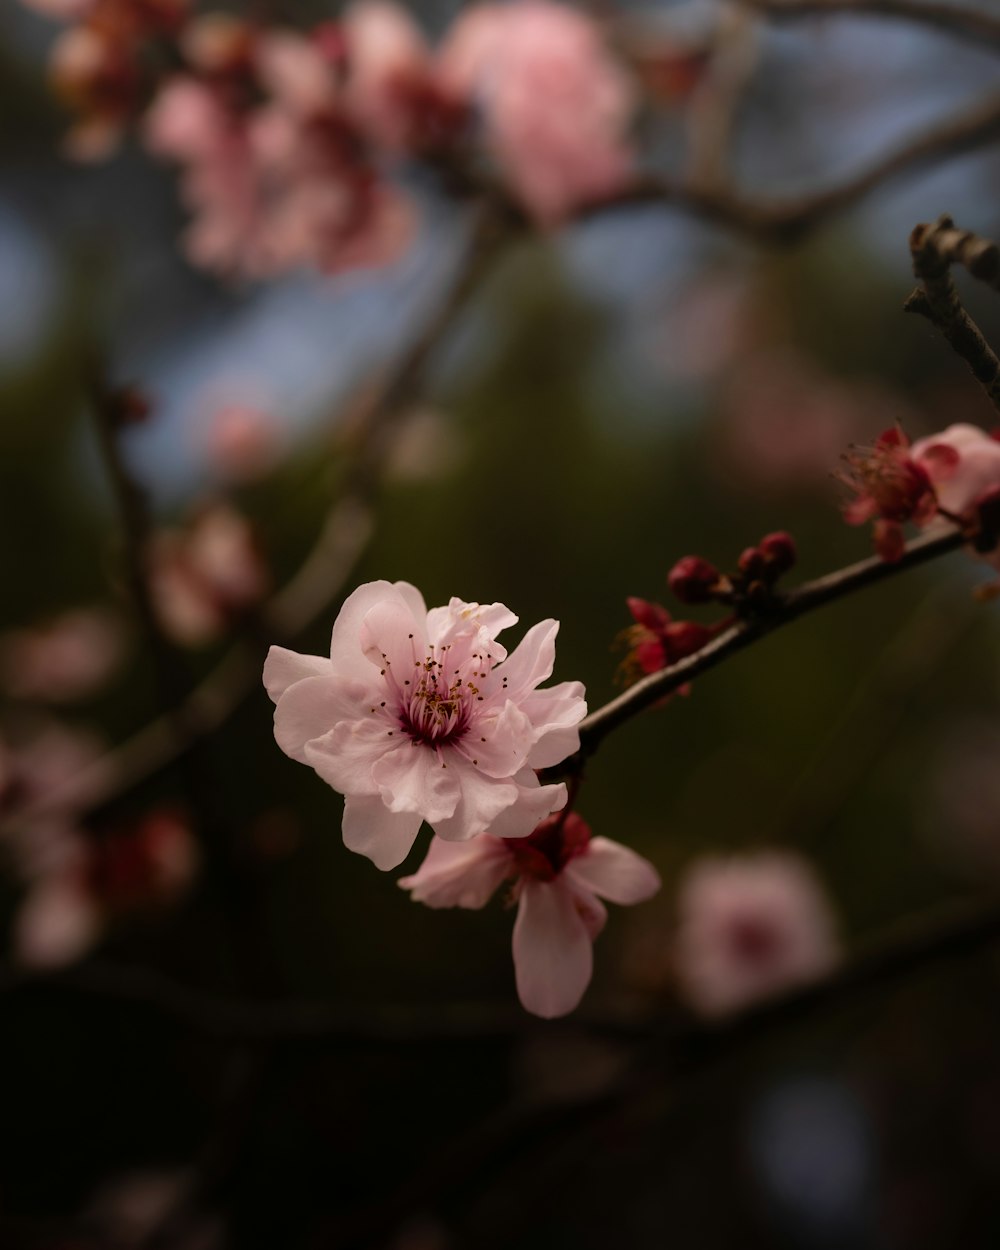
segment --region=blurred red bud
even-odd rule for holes
[[[720,580],[720,576],[716,568],[699,556],[686,556],[679,560],[670,571],[667,578],[669,588],[682,603],[695,604],[709,602],[715,597],[715,592]]]

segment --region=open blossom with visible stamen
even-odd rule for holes
[[[659,890],[660,878],[651,864],[629,848],[604,837],[593,838],[587,824],[575,813],[547,817],[527,839],[512,841],[485,834],[464,843],[448,843],[435,837],[419,870],[397,883],[411,892],[412,899],[434,908],[456,907],[482,908],[503,881],[513,878],[518,907],[512,942],[518,994],[524,1008],[546,1019],[564,1015],[576,1008],[592,976],[592,945],[607,920],[601,898],[624,905],[645,901]]]
[[[690,1002],[705,1015],[721,1015],[784,989],[824,976],[839,960],[832,911],[808,863],[793,853],[774,851],[741,856],[704,858],[695,864],[682,884],[679,901],[680,926],[675,949],[676,970]]]
[[[275,737],[288,756],[313,767],[326,782],[346,796],[342,833],[347,847],[368,856],[381,870],[395,867],[406,857],[424,820],[445,840],[463,841],[489,829],[506,838],[525,838],[546,815],[566,805],[566,785],[541,785],[534,770],[555,765],[579,747],[577,724],[586,713],[583,684],[569,681],[539,690],[553,669],[558,622],[549,619],[532,627],[510,657],[495,636],[518,620],[503,604],[482,605],[453,598],[447,606],[428,610],[420,593],[409,583],[377,581],[361,586],[346,601],[334,625],[329,658],[303,655],[272,646],[264,668],[264,683],[275,704]]]

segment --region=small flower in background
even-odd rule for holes
[[[480,107],[486,146],[515,193],[539,222],[555,224],[580,206],[621,189],[633,174],[633,154],[627,135],[638,103],[635,88],[623,66],[613,58],[597,23],[579,11],[548,0],[520,0],[508,5],[488,3],[470,6],[456,20],[440,50],[441,81]]]
[[[790,852],[772,851],[729,857],[707,857],[695,863],[681,884],[679,895],[679,927],[674,951],[675,971],[686,998],[704,1015],[723,1015],[782,990],[821,977],[835,967],[839,957],[834,918],[829,904],[807,861]]]
[[[148,557],[150,591],[164,630],[176,641],[187,646],[202,646],[227,632],[261,600],[269,587],[269,578],[251,526],[238,512],[224,504],[212,504],[200,510],[185,530],[162,531],[156,537]]]
[[[151,811],[132,826],[98,838],[70,826],[36,825],[25,839],[20,872],[27,885],[26,894],[13,920],[13,947],[18,961],[30,967],[44,968],[61,966],[81,958],[100,938],[109,925],[128,915],[171,905],[187,892],[200,864],[197,846],[187,822],[175,813],[166,809]]]
[[[604,926],[607,914],[600,898],[626,906],[648,900],[661,886],[653,865],[630,849],[607,838],[594,838],[582,817],[574,813],[547,817],[526,839],[508,840],[485,833],[463,843],[449,843],[435,837],[418,872],[399,881],[415,901],[434,907],[482,908],[505,880],[512,879],[518,908],[512,943],[518,994],[523,1006],[534,1014],[550,1019],[575,1010],[592,977],[592,944]]]
[[[202,446],[210,465],[221,476],[231,481],[248,482],[260,477],[273,467],[280,453],[282,440],[279,425],[275,417],[265,409],[252,403],[234,401],[213,406],[201,429]]]
[[[63,614],[49,621],[29,628],[10,630],[0,635],[0,684],[12,698],[58,703],[86,698],[105,685],[123,660],[126,646],[126,630],[120,618],[110,610],[102,608],[81,608]]]
[[[346,797],[343,822],[344,843],[385,870],[397,866],[408,853],[423,820],[443,839],[463,841],[489,828],[504,837],[526,837],[545,816],[566,804],[566,785],[540,785],[535,770],[556,765],[579,747],[577,725],[586,713],[583,685],[574,681],[538,689],[553,671],[558,622],[549,619],[532,627],[510,657],[495,635],[518,621],[502,604],[482,605],[453,598],[447,606],[428,610],[420,593],[408,583],[378,581],[361,586],[346,601],[333,627],[330,657],[304,656],[280,647],[270,648],[263,679],[275,707],[275,738],[285,754],[314,768],[321,778]]]
[[[977,551],[991,564],[1000,569],[1000,554],[996,550],[998,535],[997,501],[1000,496],[1000,440],[977,427],[967,424],[954,424],[941,433],[919,440],[912,448],[913,459],[924,467],[934,487],[940,512],[957,521],[971,534]]]

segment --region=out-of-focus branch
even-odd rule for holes
[[[639,179],[624,191],[590,203],[577,214],[583,218],[639,204],[661,205],[676,208],[702,220],[768,244],[792,244],[841,211],[863,200],[869,193],[903,174],[912,174],[947,159],[972,151],[1000,139],[1000,94],[991,94],[977,105],[924,132],[839,185],[815,194],[772,203],[733,192],[708,191],[653,175]]]
[[[687,183],[704,191],[722,192],[730,182],[731,154],[738,108],[747,84],[757,65],[756,21],[752,15],[728,3],[721,15],[706,68],[690,101],[687,124],[688,152]]]
[[[918,225],[911,234],[910,245],[915,274],[921,283],[903,305],[906,310],[926,317],[938,328],[958,355],[964,359],[996,408],[1000,409],[1000,361],[962,304],[950,273],[952,264],[962,264],[974,276],[1000,291],[1000,251],[995,244],[968,231],[958,230],[949,216],[943,215],[935,223]]]
[[[406,421],[423,372],[483,281],[520,227],[503,204],[492,201],[479,207],[466,251],[449,286],[415,338],[351,422],[350,441],[353,449],[351,461],[318,539],[295,574],[260,610],[260,632],[276,642],[291,639],[308,626],[342,591],[374,530],[376,500],[383,470],[400,426]],[[21,808],[1,825],[27,823],[68,802],[78,809],[97,809],[172,763],[223,724],[260,682],[261,658],[258,649],[241,640],[193,690],[164,715],[152,721],[121,744],[28,807]]]
[[[1000,48],[1000,20],[988,13],[965,9],[950,4],[926,3],[921,0],[735,0],[739,4],[769,18],[779,20],[838,14],[895,18],[929,25],[949,34],[972,40],[981,46]]]

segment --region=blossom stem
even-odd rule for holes
[[[966,540],[960,529],[950,529],[945,533],[916,539],[909,543],[898,561],[888,562],[872,557],[823,576],[775,598],[767,613],[739,620],[698,651],[666,669],[643,678],[620,695],[589,715],[580,725],[580,751],[545,774],[546,779],[578,773],[605,736],[633,716],[771,632],[820,607],[959,549]]]

